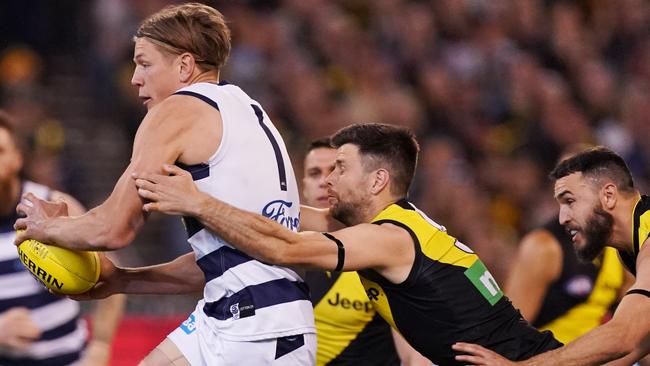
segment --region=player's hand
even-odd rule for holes
[[[0,315],[0,347],[18,351],[26,349],[30,344],[41,336],[42,331],[30,316],[30,311],[26,308],[18,307],[9,309]]]
[[[100,261],[100,273],[98,281],[96,285],[88,291],[84,293],[76,295],[69,295],[68,297],[74,300],[81,301],[100,299],[108,297],[114,294],[123,292],[121,286],[123,283],[120,276],[122,270],[114,265],[114,264],[104,253],[98,252],[98,254]]]
[[[454,356],[456,360],[472,365],[499,366],[508,366],[517,365],[517,363],[509,360],[498,354],[479,345],[459,342],[452,345],[452,349],[466,354]]]
[[[197,188],[190,173],[176,166],[166,164],[162,166],[165,175],[152,173],[133,173],[132,175],[135,180],[139,195],[148,201],[143,207],[143,210],[148,212],[157,211],[168,214],[193,216],[198,212],[204,195]]]
[[[16,208],[18,214],[24,216],[15,221],[14,228],[21,231],[17,233],[14,244],[18,245],[27,239],[34,239],[46,243],[48,242],[47,229],[47,224],[52,219],[61,216],[68,216],[68,205],[63,201],[52,202],[40,199],[31,193],[28,193],[23,196],[21,201]]]

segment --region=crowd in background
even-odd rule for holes
[[[498,279],[504,279],[517,242],[523,233],[547,220],[557,212],[547,174],[563,151],[576,143],[605,144],[626,158],[642,193],[650,189],[650,11],[650,2],[643,0],[583,0],[579,1],[525,0],[244,0],[240,1],[205,1],[224,13],[233,31],[233,51],[221,78],[240,86],[262,104],[288,142],[297,175],[306,143],[354,122],[380,122],[407,126],[417,133],[422,150],[411,200],[481,256]],[[26,142],[28,176],[74,194],[90,206],[105,198],[122,168],[127,164],[133,135],[145,112],[131,84],[133,35],[141,19],[171,0],[10,1],[0,2],[0,107],[12,113]],[[185,251],[181,225],[162,225],[168,218],[153,218],[154,224],[139,237],[132,255],[163,260],[160,253]]]

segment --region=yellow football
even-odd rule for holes
[[[70,250],[55,246],[44,244],[35,240],[30,239],[22,242],[18,247],[19,257],[24,266],[41,282],[48,288],[57,293],[71,295],[83,293],[89,290],[97,283],[100,272],[100,261],[96,252]]]

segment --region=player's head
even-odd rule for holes
[[[336,157],[336,150],[331,145],[330,137],[314,140],[309,146],[304,161],[304,166],[303,187],[302,191],[305,204],[314,207],[325,208],[329,206],[326,178],[333,170]]]
[[[181,5],[174,5],[166,7],[144,20],[135,34],[134,61],[136,65],[131,83],[139,87],[139,95],[145,105],[149,109],[182,87],[191,84],[197,76],[206,73],[212,73],[216,78],[228,57],[231,49],[230,32],[222,14],[214,8],[199,3],[189,3]]]
[[[0,111],[0,187],[4,187],[9,180],[17,178],[22,167],[23,160],[16,139],[14,129],[8,114],[1,110]]]
[[[549,176],[555,180],[555,196],[560,206],[559,221],[567,230],[571,236],[578,255],[583,259],[588,261],[592,260],[600,254],[610,238],[613,230],[614,219],[611,213],[616,207],[618,201],[631,196],[636,192],[631,174],[624,160],[614,152],[602,146],[597,146],[575,154],[559,162]]]
[[[419,147],[414,135],[406,128],[374,123],[372,124],[357,124],[341,129],[332,138],[332,144],[337,150],[335,168],[328,178],[329,198],[333,216],[348,225],[362,222],[364,207],[369,207],[369,203],[377,197],[384,197],[395,199],[406,197],[415,172]]]

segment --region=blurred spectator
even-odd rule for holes
[[[308,140],[329,134],[352,122],[383,122],[407,125],[418,133],[424,151],[412,199],[438,221],[448,223],[461,239],[479,252],[498,277],[506,272],[509,257],[519,237],[555,208],[545,176],[562,150],[573,143],[594,142],[608,145],[626,158],[640,187],[648,186],[650,175],[650,148],[644,140],[650,133],[650,2],[642,0],[590,0],[577,2],[533,0],[335,0],[217,1],[205,1],[219,8],[231,22],[236,46],[222,78],[252,91],[287,138],[290,151],[298,151]],[[108,193],[100,181],[110,181],[127,163],[130,143],[107,143],[99,131],[109,131],[124,140],[131,139],[144,110],[130,96],[129,75],[133,67],[130,43],[116,43],[117,34],[130,34],[144,15],[174,0],[127,1],[123,0],[65,1],[62,8],[37,0],[26,13],[24,1],[8,0],[0,5],[0,24],[8,43],[0,44],[0,104],[20,119],[19,133],[30,136],[51,136],[44,140],[55,141],[63,128],[63,148],[39,149],[41,156],[52,156],[50,166],[64,169],[36,169],[85,200],[97,202]],[[163,239],[172,235],[150,235]]]

